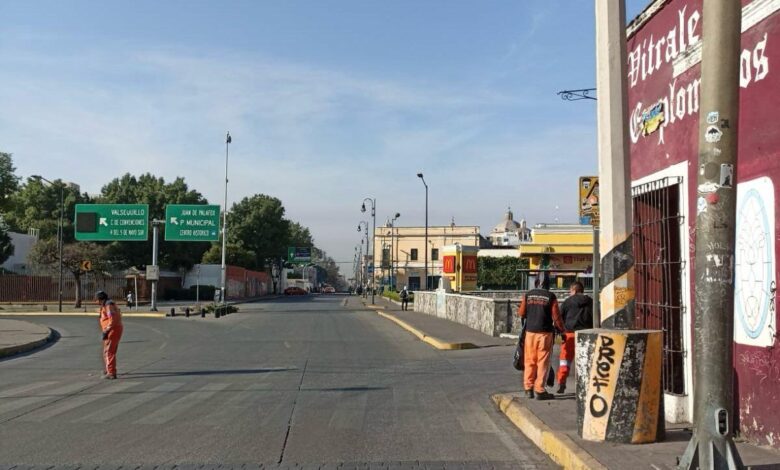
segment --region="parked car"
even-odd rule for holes
[[[323,293],[327,293],[325,294],[332,293],[336,293],[336,289],[335,288],[331,286],[328,286],[323,288]]]
[[[285,295],[306,295],[307,293],[304,289],[296,286],[292,286],[285,289],[284,292]]]

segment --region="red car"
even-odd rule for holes
[[[307,293],[304,289],[296,286],[292,286],[285,289],[284,292],[285,295],[306,295]]]

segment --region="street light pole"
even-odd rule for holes
[[[372,238],[374,238],[374,249],[376,249],[376,242],[375,238],[376,234],[376,198],[364,198],[363,203],[361,207],[361,213],[366,211],[365,203],[367,201],[371,203],[372,227]],[[375,257],[372,252],[371,261],[372,270],[371,275],[372,297],[372,304],[374,304],[375,298]],[[367,247],[367,253],[371,252]]]
[[[59,267],[58,286],[58,312],[62,313],[63,295],[63,250],[64,240],[63,236],[64,232],[64,184],[62,184],[60,188],[60,209],[57,238],[58,244]],[[44,181],[53,187],[56,185],[53,182],[39,175],[33,175],[32,178]]]
[[[391,221],[391,235],[390,258],[390,286],[393,291],[395,291],[396,287],[395,275],[394,270],[394,263],[395,257],[393,253],[395,249],[395,224],[396,220],[400,217],[400,213],[395,213],[395,214]]]
[[[226,250],[227,228],[227,199],[228,177],[228,168],[229,144],[233,141],[228,131],[227,133],[226,138],[225,174],[225,181],[224,198],[223,215],[222,238],[221,274],[221,298],[224,314],[224,307],[226,299]]]
[[[368,221],[362,221],[358,223],[357,231],[361,233],[361,226],[364,228],[366,236],[366,256],[368,256],[370,252],[370,245],[369,236]],[[366,262],[365,271],[365,275],[364,282],[368,285],[369,274],[368,271],[368,265]],[[373,277],[373,256],[372,259],[372,268],[371,277]],[[365,212],[365,206],[363,206],[363,212]],[[362,239],[361,244],[362,246]],[[373,304],[373,297],[372,302]],[[372,284],[373,287],[373,281]]]
[[[423,290],[428,290],[428,186],[424,179],[423,173],[420,172],[416,174],[422,181],[425,187],[425,234],[424,245],[425,255],[424,282],[424,286]]]

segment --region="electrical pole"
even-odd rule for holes
[[[153,233],[153,242],[152,265],[155,278],[150,281],[152,282],[151,289],[151,304],[150,311],[157,311],[157,287],[159,276],[159,270],[157,269],[158,263],[158,238],[159,226],[165,222],[154,218],[152,221]]]
[[[703,0],[703,43],[699,122],[698,191],[695,246],[694,369],[694,434],[680,462],[680,469],[740,469],[744,467],[733,441],[733,326],[734,286],[733,281],[736,214],[736,173],[738,157],[739,79],[741,45],[741,1]]]
[[[222,236],[221,271],[221,293],[220,298],[223,309],[223,313],[225,313],[226,289],[226,250],[227,228],[227,200],[228,178],[228,167],[229,145],[232,141],[231,135],[227,131],[226,138],[225,174],[224,199],[223,213]]]
[[[600,211],[601,286],[600,301],[602,327],[613,329],[631,329],[634,323],[634,269],[630,185],[628,114],[626,67],[625,5],[623,0],[595,0],[598,109],[597,115],[600,192]]]

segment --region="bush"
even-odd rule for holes
[[[390,290],[385,290],[382,294],[382,296],[395,301],[400,302],[401,302],[400,293]],[[409,302],[412,303],[414,302],[414,294],[411,292],[409,292]]]
[[[211,313],[218,310],[221,316],[227,313],[235,313],[239,311],[238,307],[231,305],[223,305],[211,304],[206,307],[206,312]]]

